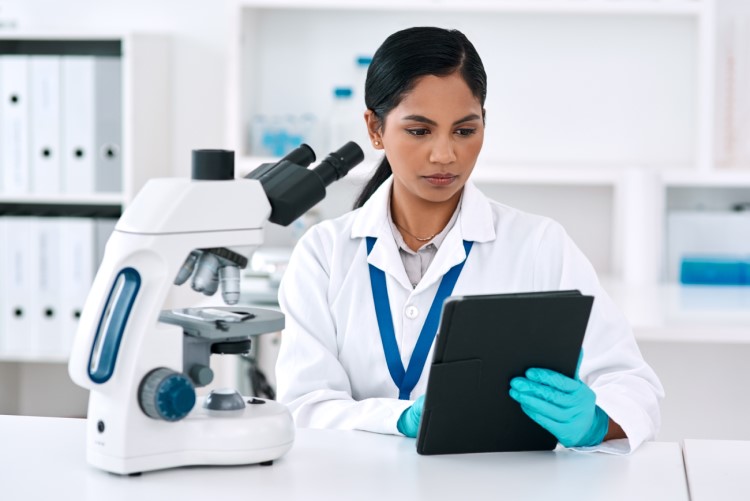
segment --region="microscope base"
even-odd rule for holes
[[[184,466],[217,465],[243,465],[267,463],[283,456],[292,447],[294,440],[294,424],[288,409],[278,402],[254,398],[245,399],[256,402],[236,411],[213,411],[202,408],[204,398],[199,400],[191,413],[182,420],[172,423],[152,419],[142,415],[137,419],[128,420],[132,425],[119,430],[116,421],[111,420],[103,433],[99,432],[90,408],[89,414],[87,460],[90,465],[109,472],[123,475]],[[125,451],[115,451],[114,443],[124,443]],[[114,436],[120,430],[125,436]]]

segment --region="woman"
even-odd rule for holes
[[[576,380],[543,368],[534,368],[512,381],[508,391],[530,417],[557,437],[563,446],[627,453],[655,435],[660,424],[659,400],[664,396],[660,382],[641,356],[628,324],[601,288],[593,268],[557,222],[529,214],[489,200],[468,180],[484,142],[486,75],[478,53],[461,32],[436,28],[412,28],[390,35],[374,55],[365,83],[365,119],[373,148],[384,151],[385,157],[359,197],[352,212],[313,227],[297,244],[280,288],[279,299],[287,320],[277,364],[278,400],[288,405],[299,427],[354,429],[416,437],[429,368],[408,366],[437,290],[447,272],[457,266],[453,295],[573,289],[595,296]],[[408,385],[389,371],[397,364],[418,376]],[[371,270],[386,286],[376,302],[371,284]],[[398,348],[389,351],[381,335]],[[424,329],[429,344],[436,334]]]

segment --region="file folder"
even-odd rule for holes
[[[31,191],[38,195],[55,195],[61,193],[61,133],[60,129],[61,121],[61,58],[57,56],[30,56],[31,118],[31,144],[30,155]]]
[[[510,380],[533,367],[547,368],[574,377],[594,298],[575,291],[542,292],[448,297],[444,304],[436,341],[417,441],[417,452],[421,454],[444,454],[536,450],[550,450],[555,448],[557,439],[525,414],[518,403],[509,396]]]
[[[97,218],[94,222],[95,227],[94,232],[94,270],[98,269],[102,262],[106,246],[107,243],[117,223],[118,219],[112,218]]]
[[[96,192],[112,192],[117,193],[122,191],[122,111],[122,84],[121,59],[117,57],[97,57],[95,63],[95,82],[96,94],[94,107],[95,111],[95,143],[96,151],[94,188]]]
[[[36,291],[38,267],[36,239],[37,226],[34,218],[19,216],[5,216],[4,221],[4,231],[2,246],[5,250],[4,261],[0,265],[2,272],[2,286],[4,290],[4,308],[0,315],[1,330],[4,334],[4,355],[18,357],[32,357],[36,351],[36,329],[33,312],[33,302]]]
[[[65,354],[67,340],[64,336],[61,327],[61,291],[60,240],[61,236],[59,218],[38,218],[37,223],[37,247],[38,265],[37,284],[33,312],[36,318],[35,324],[36,328],[37,354],[41,356],[61,356]]]
[[[9,260],[8,255],[8,246],[0,243],[0,356],[4,356],[6,352],[6,339],[7,335],[4,318],[7,308],[7,283],[8,281],[5,263]],[[0,242],[8,242],[10,238],[6,226],[6,216],[0,216]]]
[[[2,165],[2,185],[3,193],[7,195],[24,195],[29,193],[29,78],[29,60],[28,56],[12,55],[1,55],[0,60],[0,88],[2,93],[0,97],[0,165]]]
[[[61,334],[63,341],[65,355],[69,355],[84,304],[93,281],[94,271],[93,259],[94,247],[94,220],[87,218],[59,218],[60,222],[61,242],[59,257],[61,274],[60,278],[62,295],[61,302]]]
[[[95,147],[95,58],[91,56],[63,56],[62,61],[62,143],[63,147],[62,162],[62,191],[67,194],[82,195],[94,193]]]

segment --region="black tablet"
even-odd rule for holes
[[[449,297],[444,303],[437,336],[417,442],[417,450],[420,455],[512,451],[550,450],[556,447],[557,441],[555,437],[528,417],[508,394],[512,377],[523,376],[530,367],[546,368],[574,377],[594,297],[573,290],[561,291]]]

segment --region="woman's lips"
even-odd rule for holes
[[[458,175],[448,174],[433,174],[435,175],[424,176],[424,179],[429,183],[435,186],[446,186],[451,184],[457,179]]]

